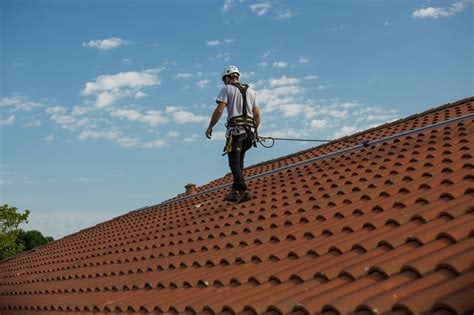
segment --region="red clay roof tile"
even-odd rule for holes
[[[221,201],[231,179],[230,174],[197,188],[197,194],[172,199],[164,203],[136,210],[0,263],[0,313],[5,314],[103,314],[113,312],[117,314],[272,314],[363,314],[386,313],[399,314],[432,312],[436,314],[471,311],[474,307],[472,299],[474,258],[472,153],[474,98],[469,98],[317,147],[247,168],[248,184],[256,197],[245,204],[233,204]],[[404,134],[398,134],[425,126],[429,128]],[[375,141],[365,146],[359,144],[363,141]]]

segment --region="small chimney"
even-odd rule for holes
[[[184,186],[186,191],[186,195],[191,195],[196,193],[196,185],[191,183],[188,184]]]

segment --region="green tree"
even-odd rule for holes
[[[13,207],[9,207],[6,203],[2,206],[0,206],[0,260],[1,260],[7,257],[12,256],[22,251],[23,249],[22,245],[17,244],[16,241],[19,231],[18,226],[22,223],[28,223],[27,219],[29,215],[30,211],[26,210],[22,213],[17,212],[17,208]]]
[[[25,231],[21,229],[20,229],[17,237],[16,242],[18,245],[23,247],[23,250],[30,250],[41,245],[47,244],[48,243],[52,241],[54,241],[54,240],[51,236],[46,237],[40,232],[36,230]]]

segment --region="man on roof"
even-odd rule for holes
[[[235,66],[226,66],[221,77],[225,85],[220,91],[216,100],[217,104],[208,127],[205,133],[207,138],[211,140],[212,134],[212,129],[222,116],[224,109],[227,109],[228,115],[226,125],[227,130],[224,154],[227,153],[229,165],[233,176],[233,183],[231,191],[223,199],[232,202],[244,202],[253,198],[247,188],[243,172],[245,155],[247,150],[256,145],[257,134],[256,131],[260,123],[260,113],[256,98],[255,92],[246,84],[241,84],[239,79],[240,75],[239,69]]]

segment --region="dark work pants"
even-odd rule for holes
[[[232,150],[228,154],[229,166],[233,175],[234,182],[233,183],[232,188],[239,191],[245,191],[247,188],[245,182],[243,171],[244,167],[244,160],[246,151],[252,147],[252,139],[246,134],[239,135],[232,135]]]

